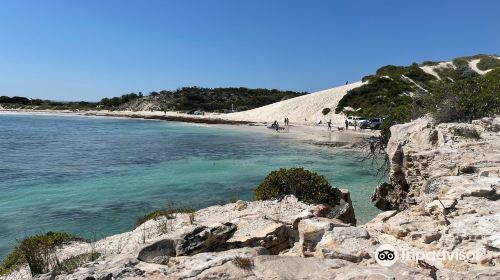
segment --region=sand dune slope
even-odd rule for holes
[[[303,96],[275,103],[258,108],[242,112],[228,114],[223,117],[227,119],[243,121],[266,122],[270,123],[277,119],[281,125],[285,117],[289,117],[290,123],[312,124],[320,120],[326,122],[330,117],[336,125],[341,125],[345,120],[344,114],[335,114],[334,111],[341,98],[351,89],[361,86],[363,82],[358,82],[346,85],[313,93]],[[331,113],[325,116],[321,113],[324,108],[331,108]]]

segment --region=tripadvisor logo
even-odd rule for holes
[[[376,260],[379,265],[387,267],[392,266],[397,260],[397,251],[395,247],[391,245],[385,244],[383,244],[376,249],[375,256]]]
[[[486,253],[485,249],[474,251],[463,251],[459,250],[449,251],[444,250],[432,251],[423,251],[400,248],[399,253],[393,245],[383,244],[376,249],[375,256],[376,262],[380,265],[386,267],[392,266],[399,259],[405,262],[408,261],[415,261],[417,264],[421,261],[428,261],[433,262],[438,261],[451,260],[475,262],[479,261]]]

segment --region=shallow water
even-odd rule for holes
[[[105,236],[130,230],[136,218],[154,209],[163,207],[169,201],[178,206],[204,207],[225,201],[232,197],[243,199],[252,199],[254,189],[270,171],[283,167],[302,167],[321,173],[335,186],[350,189],[359,224],[372,218],[378,212],[369,201],[369,197],[377,180],[368,170],[362,167],[352,152],[327,150],[282,139],[277,135],[256,133],[231,129],[179,123],[125,119],[69,116],[28,115],[0,114],[0,260],[15,246],[17,240],[31,234],[52,231],[68,231],[87,238],[94,235]]]

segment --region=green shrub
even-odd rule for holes
[[[439,64],[441,62],[429,61],[425,61],[420,64],[422,66],[435,66]]]
[[[59,275],[63,273],[71,273],[73,272],[84,264],[95,261],[99,258],[101,254],[99,253],[85,253],[77,255],[76,255],[64,260],[58,264],[54,267],[53,272],[55,275]]]
[[[371,78],[376,77],[375,75],[369,75],[362,77],[362,82],[366,82],[370,81]]]
[[[490,71],[486,74],[485,73],[484,78],[491,80],[495,80],[500,81],[500,68],[497,68]]]
[[[83,240],[72,234],[61,232],[49,232],[44,235],[35,235],[22,240],[19,244],[3,261],[0,265],[0,275],[5,274],[18,268],[27,263],[30,269],[32,276],[34,276],[38,274],[47,273],[54,264],[53,253],[56,248],[62,245],[67,244],[72,241]]]
[[[425,104],[431,104],[428,110],[433,116],[437,123],[443,122],[464,121],[470,122],[474,119],[500,114],[500,80],[491,78],[487,76],[457,81],[453,83],[442,83],[436,89],[434,93]]]
[[[331,109],[329,108],[325,108],[322,110],[322,114],[324,115],[328,115],[326,114],[330,113]]]
[[[452,128],[452,130],[451,131],[454,136],[457,136],[465,138],[478,140],[481,139],[480,133],[475,129],[466,129]]]
[[[255,191],[255,196],[257,200],[279,199],[287,195],[294,195],[301,201],[314,204],[327,204],[333,206],[339,204],[341,196],[340,191],[336,188],[332,187],[324,177],[316,173],[300,168],[282,169],[284,168],[271,172],[257,188]]]
[[[453,64],[457,67],[462,67],[467,66],[468,68],[468,62],[469,64],[468,59],[470,58],[464,57],[458,57],[460,58],[456,58],[452,60]]]

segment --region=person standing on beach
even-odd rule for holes
[[[331,131],[331,125],[332,123],[331,118],[327,123],[328,126],[328,130]]]
[[[279,124],[276,120],[276,127],[275,125],[276,132],[279,132]]]
[[[349,123],[347,119],[346,118],[345,123],[346,130],[348,130]]]

